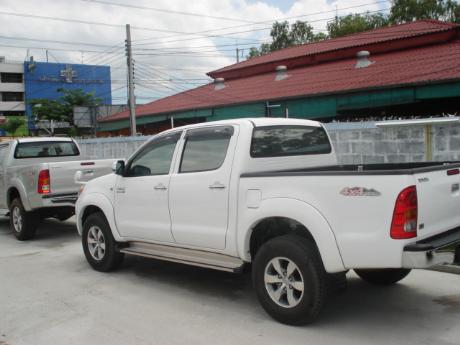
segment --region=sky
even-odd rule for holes
[[[24,61],[33,56],[36,61],[46,61],[46,56],[50,62],[95,64],[111,66],[113,103],[121,104],[126,102],[126,63],[124,44],[126,31],[125,24],[130,24],[135,63],[136,93],[137,103],[144,103],[189,89],[211,81],[205,73],[236,62],[236,48],[240,48],[240,59],[244,59],[250,47],[270,41],[270,27],[275,20],[307,20],[317,32],[324,31],[328,22],[337,14],[362,13],[366,11],[384,11],[390,7],[390,1],[370,0],[175,0],[0,0],[0,55],[11,61]]]

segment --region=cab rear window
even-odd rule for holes
[[[17,159],[31,158],[54,157],[75,156],[79,155],[79,150],[75,143],[70,141],[51,141],[49,142],[31,142],[19,143],[16,147],[14,157]]]
[[[265,126],[263,127],[254,127],[250,151],[251,157],[257,158],[272,157],[306,155],[326,154],[331,153],[332,149],[327,135],[325,131],[322,127],[304,126]]]

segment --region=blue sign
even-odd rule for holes
[[[81,89],[86,93],[93,93],[96,98],[100,98],[104,105],[112,105],[111,85],[110,66],[103,66],[76,64],[50,63],[44,62],[24,62],[24,68],[25,100],[28,101],[39,98],[43,98],[55,100],[63,95],[56,90],[61,88],[69,90]],[[28,119],[29,129],[35,129],[31,106],[26,103],[26,112]]]

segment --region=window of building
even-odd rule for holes
[[[22,83],[23,81],[23,74],[21,73],[2,73],[0,74],[1,82],[4,83]]]
[[[215,128],[191,130],[187,133],[186,142],[184,147],[180,170],[181,173],[206,171],[218,169],[223,163],[225,159],[230,140],[233,134],[233,127],[213,127]]]
[[[2,98],[1,98],[3,102],[22,102],[24,99],[23,93],[21,92],[2,92]]]
[[[322,127],[300,126],[266,126],[253,129],[253,134],[250,153],[252,157],[257,158],[268,157],[291,156],[302,155],[325,154],[331,153],[331,146],[325,131]]]

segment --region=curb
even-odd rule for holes
[[[457,274],[460,275],[460,266],[454,265],[439,265],[441,266],[436,266],[432,268],[430,268],[430,270],[447,273]]]

